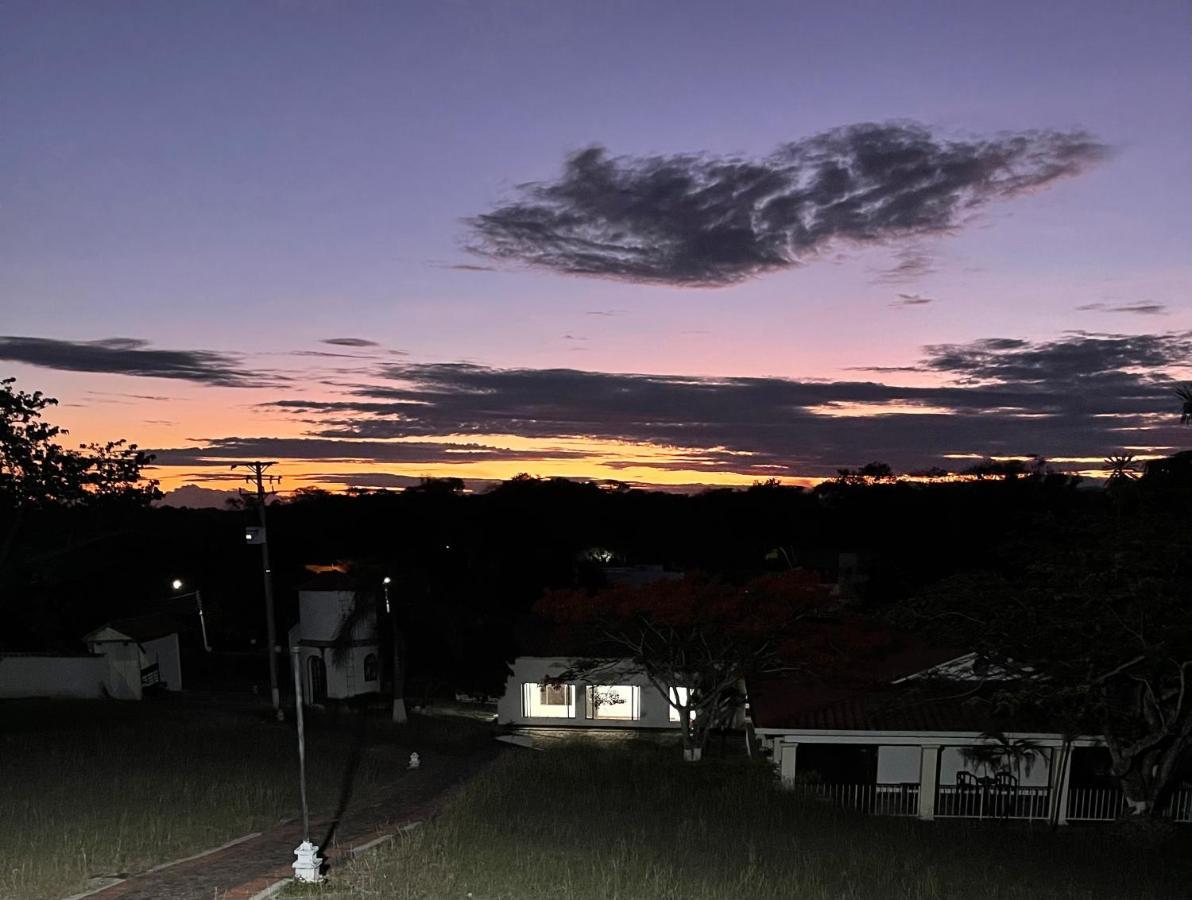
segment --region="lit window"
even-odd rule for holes
[[[547,683],[523,683],[523,712],[526,717],[572,718],[575,714],[575,690],[574,685]]]
[[[369,653],[365,657],[363,663],[364,681],[377,681],[378,677],[378,660],[376,654]]]
[[[640,716],[640,702],[641,690],[640,686],[624,685],[587,686],[587,718],[598,720],[638,720]]]
[[[687,705],[689,696],[689,689],[686,687],[674,687],[669,690],[669,722],[679,724],[681,720],[679,710],[675,707],[675,703],[685,706]],[[690,717],[694,718],[693,713]]]

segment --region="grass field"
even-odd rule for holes
[[[274,722],[268,710],[236,711],[174,703],[4,701],[0,706],[0,899],[25,900],[60,897],[82,889],[89,877],[135,871],[210,848],[300,813],[294,725]],[[317,816],[335,810],[349,789],[358,798],[404,769],[411,745],[420,749],[461,747],[489,738],[474,723],[415,718],[400,732],[380,721],[348,712],[338,719],[311,719],[307,747],[312,809]]]
[[[512,751],[461,789],[437,820],[339,871],[322,887],[290,888],[291,895],[331,898],[551,898],[670,898],[674,900],[710,900],[714,898],[1000,898],[1144,898],[1192,896],[1192,854],[1187,853],[1189,833],[1179,834],[1180,846],[1134,847],[1104,828],[1032,829],[1005,822],[924,822],[849,814],[780,791],[766,766],[728,758],[691,765],[677,761],[677,749],[644,743],[615,747],[572,746],[546,752]]]

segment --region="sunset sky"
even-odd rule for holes
[[[1173,384],[1192,375],[1192,7],[1186,0],[1043,2],[499,2],[299,0],[137,2],[5,0],[0,14],[0,375],[60,398],[53,416],[78,442],[126,437],[157,453],[162,486],[228,487],[232,460],[277,459],[287,487],[400,486],[423,476],[501,479],[519,472],[678,486],[814,479],[877,459],[904,470],[964,466],[984,456],[1042,454],[1064,468],[1093,472],[1107,453],[1163,454],[1192,445],[1192,431],[1180,428]]]

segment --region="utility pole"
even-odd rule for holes
[[[267,649],[272,702],[278,722],[285,719],[280,702],[276,645],[276,631],[271,570],[269,558],[266,507],[267,492],[264,485],[267,481],[271,486],[280,481],[280,477],[265,473],[275,463],[256,461],[233,464],[232,469],[243,467],[251,470],[244,480],[251,484],[255,483],[259,526],[259,538],[250,533],[246,533],[246,539],[252,543],[259,543],[261,547],[267,636]]]

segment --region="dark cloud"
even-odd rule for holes
[[[325,484],[370,489],[400,489],[419,486],[426,480],[422,477],[385,472],[358,472],[351,473],[313,474],[299,477],[302,480],[321,485]],[[466,489],[473,491],[480,491],[498,484],[500,480],[469,478],[464,480]]]
[[[1029,385],[1067,385],[1072,387],[1122,379],[1138,380],[1134,370],[1154,370],[1185,363],[1192,355],[1192,333],[1125,335],[1072,332],[1058,340],[1031,344],[1017,339],[988,339],[961,345],[932,345],[927,347],[926,367],[958,376],[965,382],[996,382]]]
[[[1173,406],[1172,382],[1163,370],[1187,361],[1192,334],[1124,335],[1073,333],[1045,343],[1003,338],[928,347],[920,366],[891,369],[936,372],[953,383],[919,388],[872,381],[809,382],[778,378],[724,378],[591,372],[574,369],[496,369],[463,363],[390,366],[390,385],[355,387],[347,398],[330,401],[285,400],[272,404],[314,422],[310,441],[326,440],[330,453],[354,445],[365,458],[370,442],[435,462],[445,458],[432,438],[445,434],[511,434],[542,439],[572,436],[662,445],[672,448],[670,458],[644,462],[630,454],[610,464],[757,475],[831,475],[836,468],[882,458],[903,471],[949,462],[949,455],[1042,454],[1101,457],[1126,445],[1168,446],[1181,440],[1178,426],[1168,414]],[[428,440],[428,449],[383,443],[397,437]]]
[[[368,347],[376,347],[381,346],[376,342],[371,340],[355,337],[340,337],[334,338],[321,339],[321,343],[338,346],[345,347],[363,348]]]
[[[569,156],[558,181],[521,184],[516,200],[468,220],[476,254],[566,273],[672,285],[719,286],[736,283],[767,272],[799,266],[837,240],[871,245],[949,232],[984,204],[1036,189],[1082,171],[1105,155],[1107,149],[1085,132],[1030,131],[973,141],[947,141],[916,124],[857,124],[784,145],[766,158],[755,160],[699,154],[644,157],[614,157],[596,145]]]
[[[224,387],[253,387],[278,383],[280,377],[242,369],[238,356],[203,350],[150,350],[146,341],[127,338],[116,338],[82,342],[33,337],[0,336],[0,359],[49,369],[183,380]]]
[[[1076,307],[1080,311],[1098,311],[1114,313],[1126,313],[1142,315],[1165,315],[1168,311],[1164,304],[1142,302],[1136,303],[1113,305],[1098,302],[1094,302]]]
[[[897,300],[891,302],[891,306],[898,308],[912,307],[926,305],[936,302],[934,298],[926,297],[917,294],[899,293]]]
[[[455,463],[477,461],[531,460],[542,459],[544,454],[472,443],[424,442],[396,442],[361,440],[342,440],[322,438],[226,437],[201,442],[199,446],[153,449],[154,464],[160,466],[226,466],[230,461],[253,459],[294,459],[348,462],[413,463]],[[551,459],[583,457],[583,453],[562,450],[549,454]]]

